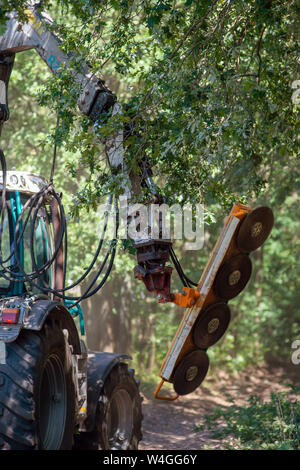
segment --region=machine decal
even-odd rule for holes
[[[39,35],[41,36],[45,29],[43,24],[41,20],[36,17],[33,12],[29,10],[25,10],[25,13],[28,18],[28,19],[32,26]]]
[[[50,55],[48,59],[47,58],[47,63],[51,68],[53,71],[56,70],[60,67],[60,64],[53,55]]]

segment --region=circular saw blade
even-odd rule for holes
[[[198,348],[205,349],[215,344],[224,334],[228,327],[231,317],[230,313],[230,309],[226,303],[222,302],[210,305],[198,318],[194,326],[192,334],[193,342]]]
[[[246,216],[242,222],[237,235],[237,245],[239,249],[243,252],[248,253],[255,250],[261,246],[265,241],[268,237],[272,229],[274,222],[274,216],[272,210],[268,207],[262,206],[254,210]]]
[[[236,296],[244,289],[250,278],[252,270],[252,264],[250,259],[247,254],[240,254],[233,257],[223,264],[217,273],[216,278],[214,284],[214,289],[217,296],[225,300],[233,299]]]
[[[175,392],[179,395],[184,395],[188,394],[192,392],[201,384],[205,377],[207,373],[209,366],[209,360],[208,356],[205,351],[195,350],[183,357],[180,361],[176,368],[173,378],[173,384]]]

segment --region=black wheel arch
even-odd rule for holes
[[[27,315],[22,327],[23,329],[35,331],[41,331],[47,318],[51,316],[51,319],[59,325],[62,330],[67,329],[69,333],[68,341],[73,348],[73,354],[81,354],[81,344],[78,331],[74,321],[69,311],[61,302],[48,299],[39,299],[33,303],[30,310]]]
[[[105,352],[99,352],[89,351],[88,356],[87,381],[88,385],[87,396],[87,419],[81,424],[80,429],[81,432],[91,432],[95,426],[96,412],[99,401],[104,385],[106,379],[114,367],[121,362],[132,359],[130,355]]]

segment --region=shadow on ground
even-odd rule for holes
[[[219,373],[217,378],[207,377],[202,386],[193,393],[172,402],[159,401],[144,395],[143,410],[144,417],[143,428],[143,439],[139,447],[140,449],[157,450],[199,450],[207,447],[220,450],[220,441],[213,438],[209,431],[201,431],[195,432],[194,428],[202,424],[204,416],[214,410],[218,406],[227,407],[231,405],[233,400],[236,405],[242,405],[246,403],[250,395],[259,395],[263,400],[268,400],[272,392],[288,390],[287,382],[295,385],[300,382],[300,366],[295,366],[291,364],[283,365],[274,364],[244,371],[230,376],[223,372]]]

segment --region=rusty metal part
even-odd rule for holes
[[[192,334],[193,342],[196,346],[202,349],[206,349],[210,347],[216,343],[224,334],[228,327],[230,320],[230,310],[227,304],[222,302],[210,305],[198,318],[194,326]]]
[[[255,250],[261,246],[265,241],[268,237],[272,229],[274,222],[274,216],[272,210],[268,207],[263,206],[253,210],[250,214],[248,214],[242,222],[237,235],[237,245],[239,249],[243,252],[248,253]]]
[[[252,264],[250,259],[248,255],[244,254],[239,254],[230,259],[222,265],[217,274],[214,284],[214,289],[217,296],[224,300],[228,300],[233,298],[239,294],[243,290],[247,284],[250,278],[252,270]]]
[[[169,240],[152,239],[141,242],[136,242],[137,256],[138,265],[134,269],[134,274],[135,278],[143,281],[148,291],[156,293],[159,304],[172,301],[173,297],[170,291],[171,276],[173,268],[170,266],[165,266],[166,262],[169,261],[169,251],[171,244]]]
[[[148,240],[143,242],[136,242],[135,246],[137,250],[137,260],[139,264],[147,262],[159,264],[166,263],[169,259],[169,250],[172,243],[167,240]]]
[[[181,293],[173,293],[173,298],[172,302],[176,304],[185,308],[190,308],[195,305],[196,305],[197,301],[200,298],[200,294],[198,290],[193,288],[183,287]]]
[[[185,308],[190,308],[196,304],[200,296],[200,292],[196,289],[185,287],[184,286],[181,293],[171,293],[170,290],[171,276],[173,268],[169,266],[165,266],[165,263],[170,259],[170,248],[172,244],[169,240],[154,239],[136,243],[138,265],[134,269],[134,277],[143,281],[148,291],[155,292],[159,303],[173,302],[176,304]]]
[[[184,395],[188,394],[192,392],[201,384],[205,377],[208,371],[209,365],[209,360],[208,356],[205,351],[195,350],[190,353],[181,359],[178,365],[175,370],[173,378],[173,384],[175,392],[179,395]]]
[[[170,292],[170,286],[171,276],[173,268],[170,266],[157,266],[151,269],[146,269],[139,265],[134,267],[134,274],[135,278],[143,281],[148,291],[153,292],[157,294],[158,302],[163,303],[172,301],[172,295]]]

